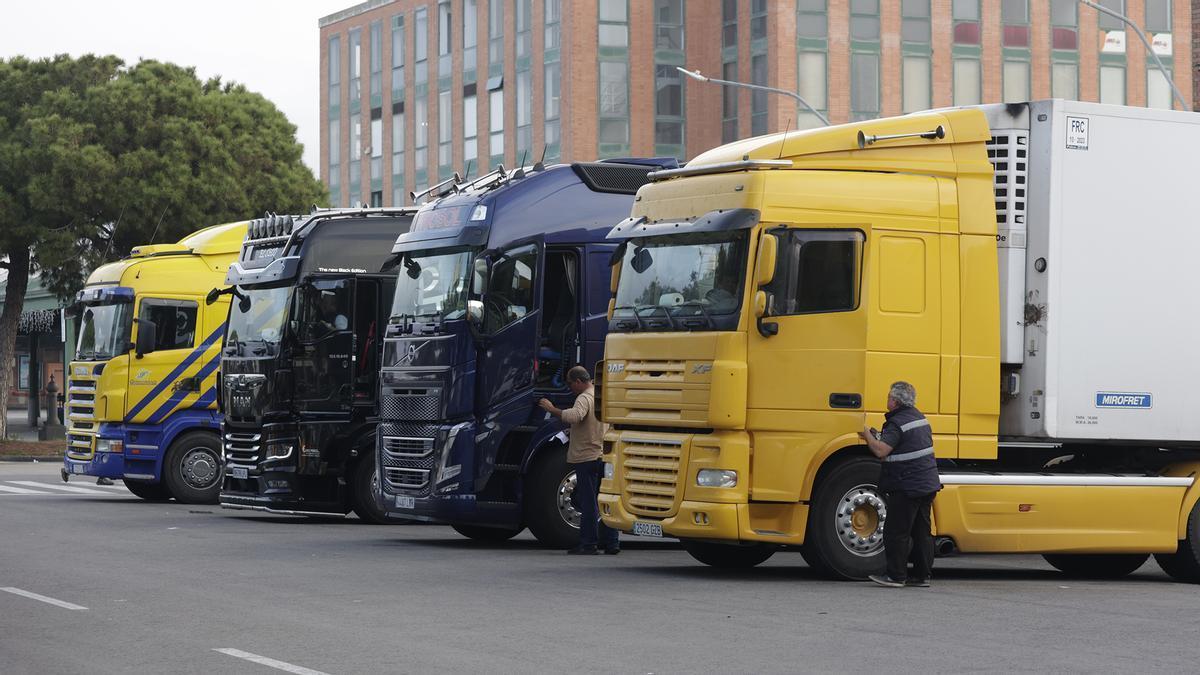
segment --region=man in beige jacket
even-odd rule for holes
[[[550,414],[559,418],[570,426],[567,462],[575,469],[576,477],[573,499],[580,511],[580,544],[569,550],[570,554],[592,555],[598,553],[598,546],[602,546],[606,554],[619,554],[619,533],[600,522],[598,514],[598,494],[603,471],[602,455],[603,427],[595,412],[594,389],[589,372],[581,366],[575,366],[566,373],[568,386],[577,397],[572,408],[559,410],[546,398],[539,400],[539,406]]]

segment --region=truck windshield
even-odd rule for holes
[[[444,320],[461,319],[465,317],[469,283],[469,274],[472,268],[472,251],[463,249],[458,249],[451,251],[431,251],[406,253],[399,268],[397,283],[391,313],[392,319],[428,317]]]
[[[272,344],[278,344],[280,340],[288,302],[290,287],[262,289],[238,289],[249,301],[249,305],[243,312],[243,303],[239,297],[233,298],[227,332],[229,345],[251,342],[260,342]]]
[[[77,358],[81,360],[106,360],[128,351],[132,324],[132,303],[125,302],[113,304],[87,306],[83,312],[77,348]]]
[[[634,318],[639,320],[652,317],[666,318],[669,323],[675,318],[697,318],[712,327],[714,316],[734,314],[739,308],[746,260],[746,232],[679,235],[630,241],[623,258],[616,298],[615,318]]]

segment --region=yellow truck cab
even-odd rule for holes
[[[66,396],[67,445],[62,473],[64,482],[74,475],[120,478],[133,493],[148,500],[173,498],[186,503],[216,503],[221,483],[222,467],[216,395],[217,373],[228,308],[228,295],[211,305],[204,304],[205,295],[215,287],[223,287],[228,265],[236,259],[246,232],[246,221],[204,228],[175,243],[135,247],[127,258],[96,268],[76,298],[81,318],[76,360],[70,363]]]
[[[854,579],[880,572],[887,502],[876,487],[880,466],[856,434],[866,426],[882,427],[889,384],[900,379],[916,385],[918,407],[930,419],[943,487],[933,506],[940,546],[967,552],[1040,553],[1062,571],[1118,577],[1139,568],[1151,554],[1174,577],[1200,582],[1200,425],[1194,389],[1200,366],[1193,344],[1200,279],[1190,270],[1200,233],[1193,225],[1192,161],[1200,140],[1200,115],[1055,100],[943,110],[743,140],[702,154],[680,169],[658,172],[638,194],[632,214],[609,234],[623,246],[614,260],[613,299],[600,390],[607,435],[600,510],[607,525],[643,535],[678,537],[697,560],[717,566],[754,566],[780,549],[797,548],[811,566],[832,577]]]

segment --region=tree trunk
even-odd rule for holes
[[[2,311],[0,311],[0,440],[7,439],[7,415],[14,364],[17,332],[29,279],[30,263],[30,253],[28,249],[8,253],[9,271]]]

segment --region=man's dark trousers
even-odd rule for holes
[[[618,539],[619,533],[600,522],[598,514],[598,497],[603,468],[602,459],[570,465],[576,470],[576,483],[573,496],[573,501],[580,512],[580,535],[579,546],[586,549],[600,546],[607,550],[616,550],[619,546]]]
[[[913,497],[899,491],[886,493],[887,517],[884,527],[884,549],[888,577],[896,581],[904,581],[908,578],[907,565],[911,557],[913,565],[912,579],[917,580],[926,580],[930,578],[934,555],[933,538],[931,532],[931,508],[936,492]]]

